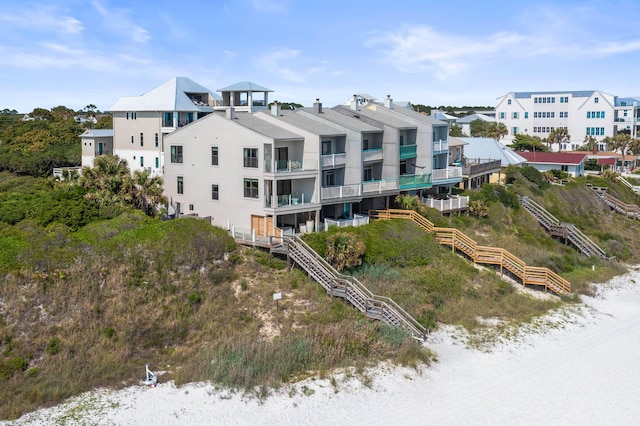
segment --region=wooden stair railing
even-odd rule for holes
[[[287,248],[287,256],[307,273],[311,278],[320,283],[331,296],[344,298],[368,317],[381,321],[385,323],[403,328],[411,332],[414,337],[426,341],[428,330],[390,298],[373,294],[367,287],[354,277],[341,274],[337,271],[324,259],[301,239],[296,236],[283,236],[284,244]]]
[[[608,192],[608,188],[604,187],[595,187],[590,184],[584,185],[589,188],[613,210],[618,213],[626,215],[629,218],[636,220],[640,219],[640,207],[634,204],[629,204],[625,203],[609,194]]]
[[[397,209],[373,210],[368,213],[372,219],[387,220],[397,218],[412,220],[419,226],[426,230],[434,233],[436,242],[444,246],[450,246],[453,252],[457,250],[468,256],[475,263],[499,265],[501,276],[505,269],[521,280],[523,286],[530,285],[541,286],[558,295],[571,294],[571,286],[569,282],[547,268],[527,266],[525,262],[504,249],[478,245],[477,242],[455,228],[442,228],[436,227],[428,220],[414,211]]]
[[[562,237],[566,241],[570,242],[582,252],[586,256],[593,256],[605,259],[609,259],[604,251],[594,242],[574,225],[570,223],[561,222],[554,216],[540,205],[526,196],[519,197],[521,205],[528,212],[553,236]]]

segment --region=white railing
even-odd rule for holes
[[[439,140],[433,142],[433,150],[434,152],[439,151],[448,151],[448,141]]]
[[[288,172],[310,171],[314,171],[318,170],[318,161],[311,159],[301,160],[280,160],[275,162],[275,169],[277,173]],[[264,165],[265,172],[270,173],[273,168],[271,163],[265,160]]]
[[[354,226],[356,227],[365,225],[369,223],[369,217],[364,215],[354,214],[354,219],[339,219],[337,220],[325,218],[324,225],[324,229],[328,229],[331,226],[343,227]]]
[[[361,196],[361,187],[360,183],[355,185],[347,185],[331,187],[321,187],[321,200],[338,199],[350,197],[354,197]]]
[[[73,177],[73,176],[77,177],[81,175],[82,169],[81,167],[64,167],[60,168],[53,168],[53,174],[54,178],[63,179],[67,177]]]
[[[377,181],[367,181],[362,183],[362,193],[381,193],[384,191],[389,191],[398,190],[398,180],[381,180]]]
[[[334,154],[322,155],[321,158],[321,163],[322,167],[334,167],[344,165],[346,164],[346,153],[332,153]]]
[[[439,199],[429,198],[423,198],[422,202],[429,207],[434,208],[442,212],[450,211],[455,210],[460,210],[468,208],[469,198],[468,196],[452,196],[451,198],[443,200]]]
[[[382,160],[383,158],[383,152],[382,148],[376,148],[378,149],[373,149],[363,150],[362,153],[362,161],[373,161]]]
[[[448,167],[445,169],[438,169],[432,170],[431,179],[433,184],[436,181],[462,177],[462,167]]]

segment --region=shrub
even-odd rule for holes
[[[190,292],[187,297],[190,304],[194,305],[199,304],[201,303],[202,299],[201,295],[199,293],[194,291],[195,292]]]
[[[327,261],[339,271],[360,265],[362,262],[362,258],[365,252],[365,243],[355,235],[344,232],[339,232],[332,235],[327,238],[327,244],[326,257]]]
[[[48,343],[46,347],[46,353],[50,355],[55,355],[59,353],[61,349],[61,342],[60,338],[56,337],[53,337]]]

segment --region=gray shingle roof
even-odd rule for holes
[[[409,120],[405,119],[399,115],[391,114],[386,114],[383,112],[374,111],[367,108],[361,108],[357,111],[345,106],[338,105],[332,109],[337,112],[346,114],[348,116],[353,117],[362,115],[394,128],[401,129],[415,129],[417,128],[415,124]]]
[[[282,110],[281,114],[278,118],[283,121],[294,126],[305,130],[311,133],[322,136],[344,136],[345,132],[318,121],[317,121],[291,110]],[[269,112],[260,112],[256,114],[272,114]]]
[[[303,136],[285,129],[254,116],[253,114],[245,112],[237,112],[235,115],[236,119],[233,121],[239,124],[258,133],[275,140],[298,140],[303,139]]]
[[[327,120],[329,126],[336,125],[360,132],[381,132],[382,130],[380,127],[374,126],[349,116],[337,112],[331,109],[323,109],[323,112],[319,114],[314,112],[313,108],[304,108],[298,111],[303,111],[319,118]]]

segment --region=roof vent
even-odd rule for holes
[[[313,105],[314,111],[316,113],[322,113],[322,103],[321,103],[319,98],[316,98],[316,99]]]

